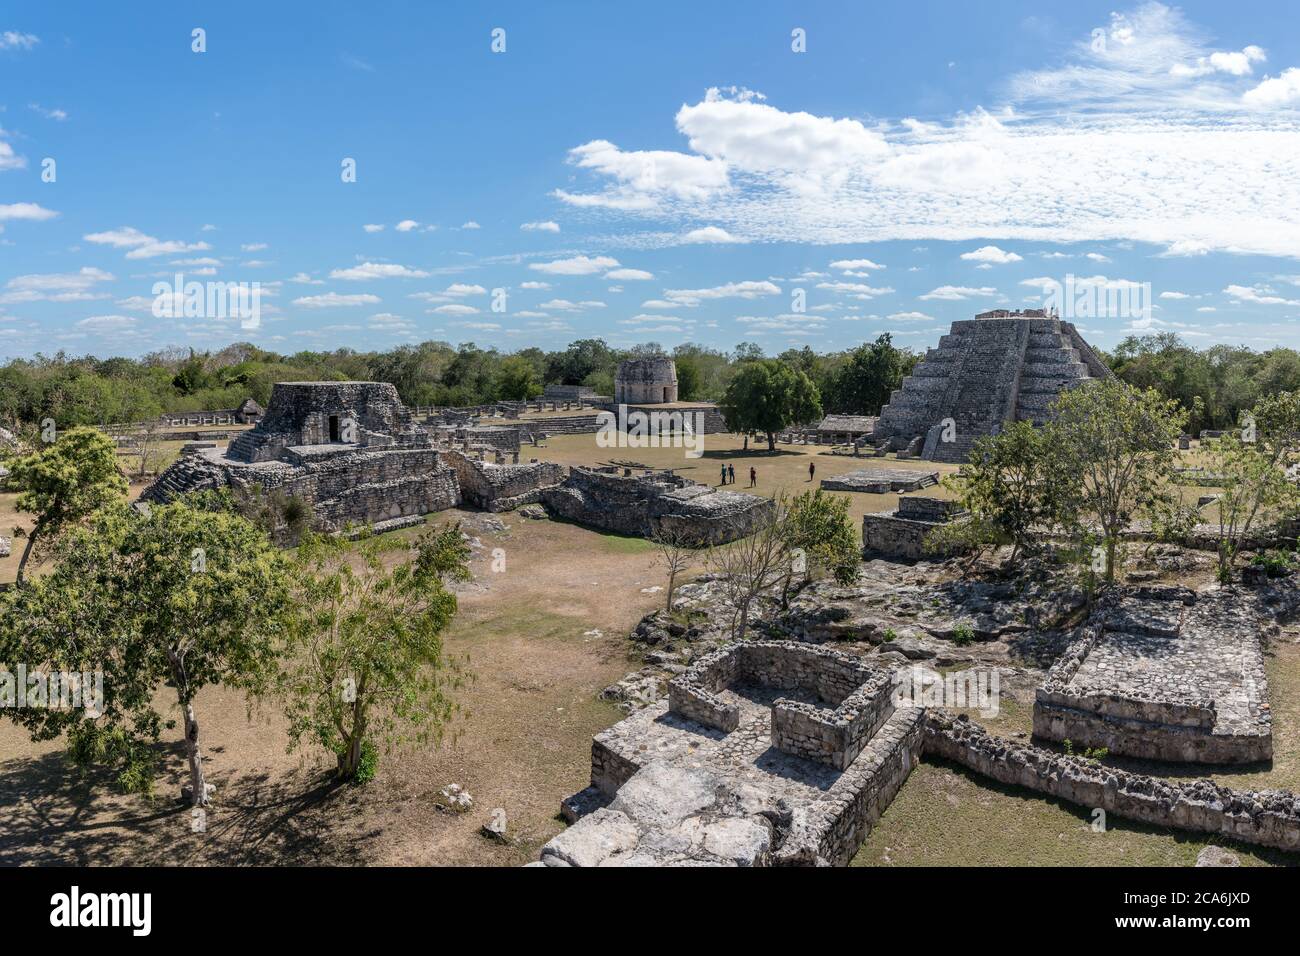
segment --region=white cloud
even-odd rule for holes
[[[365,262],[360,265],[344,269],[335,269],[330,272],[329,278],[354,281],[389,278],[423,278],[428,277],[429,273],[424,271],[410,268],[400,264]]]
[[[44,221],[56,217],[60,213],[45,208],[36,203],[22,202],[11,204],[0,204],[0,222],[13,220]]]
[[[556,233],[560,233],[560,226],[553,221],[545,221],[541,222],[528,222],[521,224],[519,228],[523,231],[535,231]]]
[[[873,287],[867,284],[838,281],[832,282],[821,282],[817,284],[816,288],[843,294],[848,294],[860,298],[871,298],[892,293],[896,291],[891,287]]]
[[[1300,258],[1300,220],[1295,214],[1295,183],[1300,180],[1300,119],[1285,110],[1244,115],[1241,108],[1300,104],[1300,70],[1262,83],[1221,70],[1195,80],[1171,75],[1172,66],[1213,56],[1203,32],[1176,10],[1151,2],[1111,22],[1098,49],[1084,30],[1074,48],[1042,70],[1014,74],[1005,85],[1006,101],[934,122],[877,121],[869,128],[856,120],[822,116],[709,92],[702,101],[679,109],[674,120],[690,149],[652,161],[649,153],[623,153],[604,140],[600,149],[578,148],[596,184],[572,200],[666,220],[708,221],[751,242],[867,243],[897,240],[972,240],[1109,242],[1124,240],[1170,248],[1177,256],[1207,250]],[[668,229],[643,234],[641,246],[681,244],[681,232]]]
[[[481,229],[480,223],[470,220],[462,224],[460,228],[463,230],[476,230]]]
[[[254,242],[256,243],[241,244],[241,251],[250,252],[260,251],[268,248],[268,244],[263,242]]]
[[[179,240],[159,240],[133,227],[120,227],[119,229],[83,235],[83,239],[92,243],[128,249],[125,258],[130,260],[150,258],[194,251],[206,251],[212,247],[206,242],[187,243]]]
[[[419,225],[418,221],[407,219],[399,222],[395,227],[396,231],[401,232],[407,232],[415,230]]]
[[[918,311],[910,311],[906,312],[898,312],[888,315],[887,318],[894,321],[934,321],[933,317]]]
[[[837,260],[830,263],[830,267],[854,274],[863,274],[870,271],[886,269],[886,266],[878,264],[871,260],[865,259],[851,259]]]
[[[85,267],[74,273],[32,274],[16,276],[6,283],[5,292],[0,295],[0,302],[7,303],[42,301],[67,302],[106,298],[108,294],[92,291],[98,283],[113,281],[115,277],[109,272],[93,267]]]
[[[30,50],[41,41],[35,34],[29,34],[16,31],[7,30],[0,33],[0,50],[13,49]]]
[[[1182,300],[1192,297],[1185,293],[1177,291],[1164,291],[1159,294],[1159,298],[1175,300]]]
[[[478,314],[480,310],[472,306],[458,303],[453,303],[440,306],[428,311],[439,314],[462,315]]]
[[[76,323],[77,327],[95,331],[111,331],[131,328],[135,326],[137,320],[132,317],[112,314],[114,315],[106,315],[92,316],[81,320]]]
[[[682,236],[681,242],[690,244],[709,243],[720,244],[743,243],[742,239],[735,237],[724,229],[714,226],[708,226],[691,230]]]
[[[918,297],[922,300],[958,301],[976,297],[985,297],[997,295],[997,289],[990,287],[980,287],[976,288],[959,286],[945,285],[934,289]]]
[[[304,272],[299,272],[290,278],[289,281],[299,284],[317,285],[324,284],[323,280],[316,279]]]
[[[64,110],[56,108],[46,108],[37,103],[29,103],[29,109],[48,119],[59,121],[64,121],[68,119],[68,114]]]
[[[1247,287],[1235,284],[1226,286],[1224,293],[1244,302],[1265,305],[1277,305],[1300,306],[1300,300],[1287,299],[1273,294],[1273,290],[1267,287]]]
[[[604,278],[618,281],[631,281],[650,280],[654,279],[653,273],[642,270],[627,268],[621,268],[609,272],[605,274]]]
[[[362,228],[366,233],[377,233],[381,231],[385,228],[383,224],[364,224]]]
[[[724,298],[735,298],[752,299],[764,296],[781,294],[781,289],[770,281],[747,281],[727,283],[716,287],[696,289],[668,289],[663,291],[666,299],[676,304],[672,307],[697,304],[702,300],[708,300]],[[643,307],[653,307],[647,302]]]
[[[556,275],[588,275],[617,267],[621,264],[617,260],[607,256],[588,257],[584,255],[541,263],[530,263],[529,269]]]
[[[297,298],[292,303],[293,305],[308,308],[321,308],[378,304],[382,299],[372,294],[340,294],[331,292],[320,295]]]
[[[975,250],[960,254],[960,259],[988,264],[1005,264],[1022,261],[1023,257],[1013,252],[1006,251],[994,245],[986,245]]]
[[[458,297],[462,297],[470,295],[482,295],[488,292],[483,286],[475,284],[454,283],[447,288],[442,294],[447,296]]]
[[[1243,94],[1243,102],[1248,106],[1260,109],[1270,109],[1293,106],[1300,103],[1300,68],[1292,67],[1282,72],[1279,76],[1265,79],[1255,87]]]
[[[530,281],[521,282],[521,288],[528,290],[547,290],[551,288],[551,284],[543,281]]]

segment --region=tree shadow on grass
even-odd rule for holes
[[[326,772],[301,770],[211,776],[218,796],[197,827],[189,805],[180,800],[166,773],[160,774],[154,797],[121,794],[110,771],[75,768],[61,750],[32,758],[16,758],[0,761],[0,865],[363,865],[368,843],[383,832],[362,822],[360,790],[337,783]],[[180,757],[179,746],[170,749],[170,757]]]

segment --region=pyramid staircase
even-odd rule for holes
[[[1051,405],[1060,393],[1091,378],[1110,374],[1070,324],[1050,316],[1011,316],[958,321],[903,382],[881,412],[875,438],[890,438],[903,445],[919,435],[925,438],[922,458],[944,462],[965,462],[977,438],[996,433],[1006,422],[1022,420],[1041,424],[1047,420]],[[951,418],[951,430],[943,426]]]

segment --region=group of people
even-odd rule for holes
[[[734,465],[722,464],[720,467],[720,485],[735,484],[735,472]],[[756,486],[757,480],[757,475],[755,467],[750,467],[750,483],[748,487],[752,488]]]
[[[722,464],[720,467],[720,485],[735,484],[735,472],[734,465]],[[757,480],[756,468],[751,466],[750,471],[750,483],[748,487],[752,488],[756,486]],[[809,482],[813,481],[815,477],[815,463],[809,463]]]

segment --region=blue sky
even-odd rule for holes
[[[888,330],[914,349],[933,344],[951,321],[988,309],[1039,306],[1048,280],[1151,291],[1143,314],[1076,317],[1093,343],[1110,348],[1126,334],[1173,330],[1194,344],[1300,345],[1300,32],[1286,3],[1095,4],[959,3],[532,4],[229,4],[12,4],[0,21],[0,358],[58,351],[133,355],[171,345],[217,348],[242,338],[279,351],[346,346],[368,350],[434,338],[511,350],[599,335],[615,345],[758,342],[770,353],[804,343],[820,351],[848,348]],[[180,272],[189,280],[260,283],[262,323],[251,331],[228,319],[154,317],[152,286]],[[342,161],[356,160],[356,182],[342,182]],[[206,52],[192,51],[194,28],[205,30]],[[505,52],[492,52],[495,28],[505,30]]]

